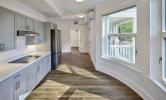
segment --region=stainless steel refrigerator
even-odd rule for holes
[[[61,62],[61,49],[62,51],[61,46],[61,34],[60,30],[51,29],[51,69],[54,70],[56,69]]]

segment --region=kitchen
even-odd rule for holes
[[[122,100],[165,100],[166,96],[165,91],[165,78],[166,74],[164,64],[162,58],[164,58],[165,51],[159,50],[159,47],[161,50],[161,29],[165,25],[163,16],[165,16],[165,0],[0,0],[0,100],[83,100]],[[162,35],[165,39],[166,35]]]

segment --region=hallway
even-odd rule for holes
[[[94,67],[88,54],[81,54],[75,49],[70,53],[62,54],[62,62],[61,64],[56,71],[51,71],[45,78],[27,98],[27,100],[143,100],[137,94],[128,87],[122,83],[115,79],[105,74],[95,71]]]

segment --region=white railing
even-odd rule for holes
[[[109,56],[113,58],[121,60],[127,62],[131,63],[135,63],[135,47],[132,45],[110,45],[110,47],[108,51],[109,52]]]

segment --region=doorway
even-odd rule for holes
[[[80,41],[80,31],[77,29],[72,29],[70,33],[70,42],[71,52],[75,52],[76,50],[79,51]]]

